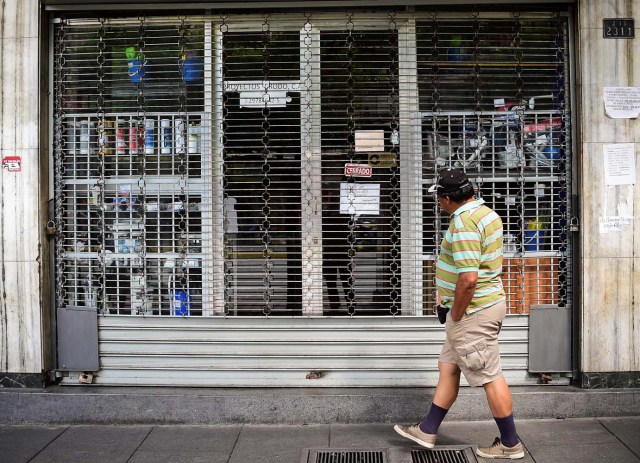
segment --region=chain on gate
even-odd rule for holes
[[[557,88],[554,92],[554,104],[558,105],[562,123],[558,141],[559,151],[564,154],[560,159],[558,175],[560,179],[559,186],[561,191],[559,208],[560,214],[558,227],[559,231],[559,240],[558,281],[559,285],[558,294],[558,303],[563,306],[570,304],[569,281],[570,273],[569,242],[569,219],[571,213],[569,205],[569,194],[571,166],[567,154],[568,144],[567,135],[569,128],[569,118],[565,98],[566,69],[565,56],[565,23],[557,10],[554,15],[556,55],[556,81]]]
[[[346,54],[347,60],[347,126],[348,162],[352,165],[355,161],[355,92],[354,69],[354,44],[355,40],[354,31],[353,14],[349,11],[347,18]],[[348,230],[349,228],[348,239],[349,248],[348,251],[349,262],[347,266],[349,275],[348,280],[348,290],[346,296],[349,316],[353,317],[355,313],[355,243],[356,239],[355,234],[356,217],[355,210],[355,194],[354,187],[355,181],[353,176],[347,177],[347,186],[349,213]]]
[[[187,102],[187,91],[184,68],[184,59],[188,42],[189,30],[186,24],[186,17],[181,15],[180,20],[178,42],[179,52],[178,63],[178,70],[180,78],[179,85],[179,103],[178,118],[174,120],[174,133],[180,136],[180,141],[176,135],[174,142],[175,151],[178,157],[178,165],[181,211],[180,215],[178,240],[180,272],[180,282],[181,294],[175,288],[172,302],[172,311],[176,309],[176,314],[188,315],[191,304],[191,298],[189,290],[188,258],[187,260],[189,229],[188,224],[190,204],[189,194],[187,188],[188,165],[187,136],[188,117]]]
[[[303,67],[303,76],[305,115],[304,125],[306,145],[304,148],[304,154],[306,161],[306,174],[304,178],[304,203],[305,210],[302,216],[304,220],[310,220],[313,214],[313,206],[314,202],[313,191],[313,180],[311,176],[312,171],[313,153],[313,115],[312,74],[313,70],[312,61],[313,56],[312,47],[312,25],[310,13],[305,13],[304,36]],[[313,287],[311,283],[313,282],[313,253],[314,237],[312,233],[307,233],[304,237],[305,243],[304,258],[306,273],[306,284],[302,287],[306,287],[306,291],[303,298],[304,306],[311,307],[313,303]],[[309,225],[306,229],[311,230],[312,225]]]
[[[227,21],[229,16],[223,12],[220,16],[219,34],[220,32],[219,42],[221,50],[221,57],[220,70],[222,83],[221,96],[221,124],[220,128],[222,137],[221,150],[222,163],[221,170],[223,205],[226,205],[229,199],[228,188],[229,188],[228,171],[228,163],[226,135],[228,131],[229,125],[227,121],[228,111],[228,94],[224,89],[224,84],[226,80],[228,72],[227,59],[227,53],[225,43],[225,39],[229,29]],[[224,301],[224,312],[225,316],[229,315],[231,308],[231,293],[234,279],[233,274],[234,270],[233,265],[233,260],[229,258],[229,251],[224,252],[224,283],[223,295]],[[229,220],[225,215],[224,220]],[[230,251],[235,253],[235,248]],[[224,206],[223,211],[228,210]],[[225,236],[225,244],[227,243]]]
[[[483,138],[486,144],[486,136],[483,129],[482,106],[483,95],[482,92],[482,84],[480,58],[481,53],[480,46],[480,29],[479,12],[476,7],[472,13],[473,21],[473,43],[474,47],[473,52],[474,61],[472,81],[474,89],[474,108],[473,110],[476,121],[477,154],[477,158],[475,164],[477,173],[476,182],[476,193],[479,198],[482,194],[482,187],[483,183],[482,178],[479,174],[482,169],[482,157],[480,147],[483,146]]]
[[[269,14],[263,14],[262,35],[262,49],[263,67],[262,65],[264,88],[264,106],[262,110],[263,121],[262,122],[262,149],[261,153],[263,162],[262,166],[263,176],[262,182],[263,190],[262,195],[263,205],[262,212],[263,216],[262,227],[262,241],[264,246],[263,253],[263,270],[264,274],[263,279],[263,312],[265,316],[269,316],[272,310],[273,284],[273,265],[271,244],[272,240],[271,232],[270,211],[270,166],[269,162],[270,152],[270,141],[269,137],[270,123],[269,93],[270,71],[270,63],[269,63],[271,35]]]
[[[515,140],[516,146],[516,152],[520,155],[524,155],[524,105],[520,103],[524,102],[524,82],[522,76],[522,63],[523,55],[521,31],[522,33],[522,25],[519,12],[513,12],[514,24],[514,33],[512,41],[516,63],[515,69],[516,81],[515,79],[516,93],[515,97],[516,105],[515,121],[519,126],[517,131],[518,135]],[[525,245],[524,240],[526,224],[525,215],[525,171],[526,163],[522,161],[519,165],[519,173],[518,182],[519,192],[518,194],[519,200],[517,208],[521,239],[519,243],[518,262],[518,269],[519,280],[517,284],[520,290],[517,303],[521,311],[525,306]]]
[[[137,161],[138,179],[137,215],[140,225],[140,249],[136,263],[137,274],[134,278],[137,282],[138,295],[136,299],[138,302],[137,313],[142,314],[151,313],[147,290],[147,284],[146,233],[146,161],[144,137],[146,124],[146,109],[144,89],[146,79],[142,78],[137,81],[137,115],[135,123],[130,125],[130,130],[135,130],[135,135],[138,157]],[[145,16],[139,15],[138,41],[137,46],[139,55],[143,59],[142,67],[146,64],[144,56],[145,48]]]
[[[64,232],[66,228],[65,213],[65,204],[66,200],[64,175],[65,171],[64,163],[65,159],[65,125],[66,121],[65,106],[65,92],[66,62],[65,58],[66,48],[66,34],[67,18],[62,18],[56,32],[55,51],[56,55],[55,68],[55,97],[54,101],[55,123],[54,136],[55,150],[54,169],[55,197],[54,206],[55,226],[56,284],[55,288],[56,296],[56,308],[64,307],[66,300],[66,285],[64,251]]]
[[[477,146],[482,147],[482,139],[484,136],[482,122],[482,101],[483,97],[481,88],[482,84],[481,76],[480,55],[480,31],[479,12],[477,8],[472,12],[473,20],[473,42],[474,48],[473,53],[474,61],[472,81],[474,89],[474,113],[476,121],[476,128]],[[481,172],[482,166],[480,149],[478,148],[477,158],[475,163],[477,172]],[[481,178],[478,174],[477,181],[477,190],[481,193]]]
[[[98,260],[99,269],[98,290],[98,308],[101,313],[107,314],[106,273],[106,219],[105,192],[105,151],[108,144],[108,139],[109,135],[106,130],[105,103],[104,92],[105,94],[105,86],[104,79],[106,75],[104,66],[106,61],[104,52],[106,47],[105,38],[105,18],[99,18],[100,26],[98,32],[98,52],[97,63],[98,67],[97,72],[98,79],[97,86],[97,94],[98,152],[99,169],[98,167],[98,178],[96,186],[97,194],[93,199],[97,202],[98,220],[98,243],[99,247]],[[88,278],[93,278],[90,272]]]
[[[396,316],[400,311],[400,269],[399,265],[400,251],[400,221],[399,166],[398,148],[399,144],[399,133],[398,114],[399,110],[398,77],[398,51],[397,26],[395,12],[389,12],[389,35],[388,39],[389,59],[389,78],[390,92],[389,99],[391,143],[390,153],[395,160],[391,168],[390,188],[391,186],[390,197],[391,232],[390,241],[390,262],[389,266],[391,274],[390,279],[390,298],[391,302],[390,307],[391,315]]]
[[[433,149],[437,151],[439,123],[438,118],[441,112],[439,104],[440,96],[438,85],[439,85],[439,61],[440,55],[438,46],[439,44],[439,25],[437,15],[437,11],[430,11],[432,32],[431,41],[431,62],[432,68],[431,79],[432,93],[431,97],[432,105],[431,112],[432,114],[431,125],[432,123]],[[434,220],[435,232],[432,237],[434,250],[439,250],[442,238],[442,219],[438,202],[434,201],[432,209]],[[433,302],[437,300],[437,288],[435,272],[435,267],[431,267],[433,275],[431,281],[433,290],[432,295]],[[438,165],[434,161],[431,174],[433,179],[437,178],[437,171]],[[434,153],[434,159],[437,155]]]

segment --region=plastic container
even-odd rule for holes
[[[160,154],[171,154],[172,148],[172,142],[173,136],[170,119],[161,119],[160,146]]]
[[[144,66],[145,64],[143,55],[137,51],[135,47],[127,47],[125,51],[126,56],[128,61],[128,74],[130,78],[133,83],[141,83],[145,75],[145,71]]]
[[[458,62],[463,61],[466,59],[464,50],[462,46],[462,35],[458,34],[454,34],[451,38],[451,47],[449,47],[447,53],[447,57],[448,61],[454,62]]]
[[[197,57],[194,53],[186,53],[183,57],[182,61],[181,74],[185,82],[190,83],[201,81],[203,77],[204,71],[204,64],[202,59]]]
[[[144,64],[141,60],[138,59],[128,60],[128,74],[130,78],[133,83],[141,83],[145,75]]]
[[[145,119],[145,131],[144,144],[145,154],[154,154],[155,144],[155,121],[152,119]]]
[[[79,124],[79,148],[80,146],[79,154],[89,155],[92,150],[92,138],[91,134],[95,129],[95,123],[89,120],[82,120]]]
[[[196,153],[200,153],[200,125],[190,125],[188,128],[188,152],[192,154]]]
[[[539,218],[534,220],[529,220],[526,231],[524,229],[524,247],[525,251],[541,251],[546,237],[546,220],[543,218]]]
[[[189,293],[187,289],[187,291],[179,290],[174,290],[172,297],[172,308],[171,313],[175,316],[189,316],[190,314],[191,303]]]
[[[175,148],[175,153],[182,153],[186,147],[185,132],[185,128],[183,119],[177,117],[174,121],[174,139],[173,137]]]

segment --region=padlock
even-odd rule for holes
[[[55,224],[51,219],[46,225],[46,234],[49,236],[54,236],[56,233],[56,229]]]

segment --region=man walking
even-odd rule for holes
[[[480,386],[484,388],[491,411],[501,434],[490,447],[478,448],[477,455],[490,459],[519,459],[524,457],[524,449],[517,435],[512,412],[512,398],[501,369],[498,344],[498,337],[506,311],[505,295],[501,280],[503,228],[501,218],[480,199],[475,199],[473,187],[462,170],[448,169],[440,173],[437,183],[428,190],[434,193],[441,208],[451,216],[449,227],[444,237],[436,266],[436,282],[441,302],[437,310],[441,323],[446,323],[446,338],[439,359],[439,379],[430,409],[423,421],[414,426],[394,426],[397,433],[427,448],[434,447],[439,426],[457,398],[461,371],[471,387]]]

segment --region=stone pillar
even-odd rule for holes
[[[47,72],[48,52],[40,53],[40,8],[38,0],[5,0],[0,3],[0,149],[2,158],[13,157],[20,160],[20,171],[4,169],[0,173],[0,385],[6,387],[42,387],[48,365],[50,335],[48,331],[48,283],[49,253],[44,228],[47,216],[46,201],[48,190],[48,143],[41,140],[46,136],[41,130],[43,119],[40,104],[46,105],[46,99],[40,98]]]
[[[581,195],[582,297],[578,309],[582,311],[581,356],[582,383],[584,387],[640,387],[640,246],[640,213],[640,175],[635,185],[605,186],[603,146],[614,143],[635,143],[636,172],[639,160],[640,136],[640,119],[611,119],[604,112],[603,87],[640,87],[640,35],[633,39],[603,39],[603,18],[635,18],[637,27],[640,20],[640,0],[618,0],[602,1],[580,0],[578,7],[577,57],[577,100],[581,115],[578,158],[582,166],[580,191]],[[605,234],[599,228],[599,218],[629,216],[633,217],[630,224]]]

